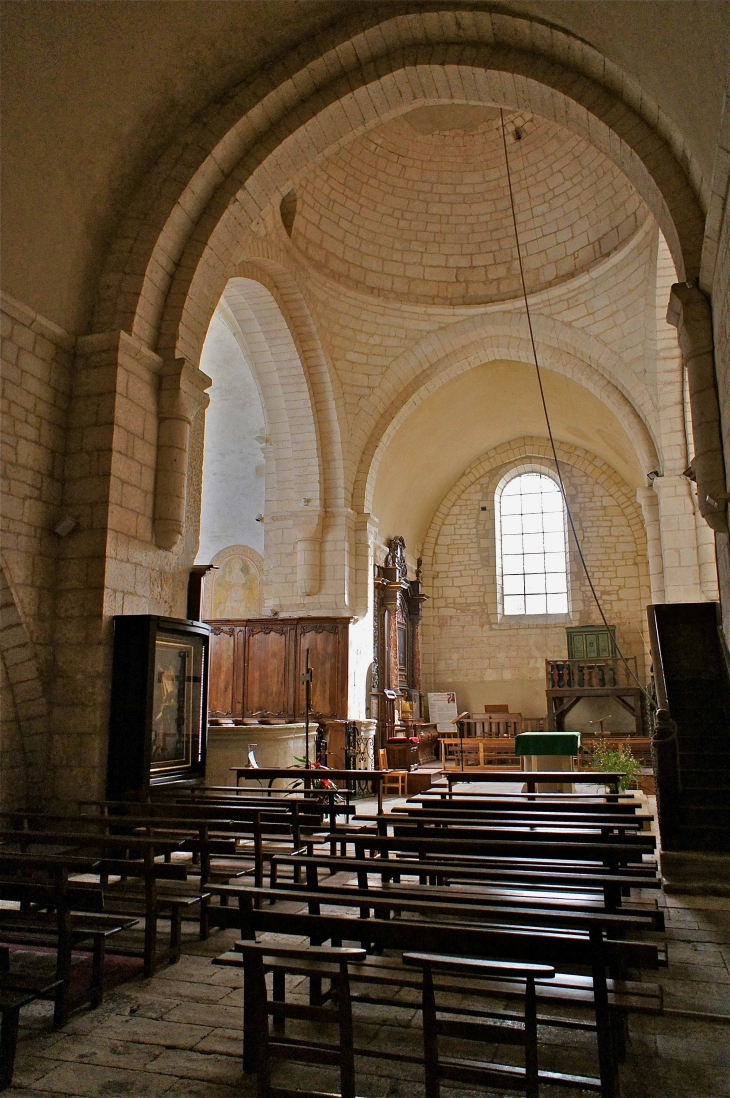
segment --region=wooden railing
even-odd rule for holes
[[[546,685],[548,690],[557,689],[591,689],[620,688],[636,686],[637,666],[636,657],[629,657],[625,660],[617,658],[602,658],[546,660]]]

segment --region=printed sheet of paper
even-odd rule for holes
[[[450,723],[458,714],[455,692],[437,692],[428,694],[429,716],[430,721],[436,723],[439,732],[449,732],[457,735],[457,727]]]

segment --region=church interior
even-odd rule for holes
[[[2,470],[0,520],[0,1089],[11,1095],[374,1098],[601,1094],[605,1098],[723,1098],[730,1090],[730,10],[728,0],[366,0],[2,0]]]

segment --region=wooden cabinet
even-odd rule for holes
[[[611,658],[616,656],[615,626],[580,626],[566,628],[568,651],[568,659]]]
[[[309,664],[313,671],[311,715],[313,719],[347,718],[347,694],[349,618],[300,618],[282,619],[264,618],[260,619],[211,621],[210,686],[210,716],[238,719],[257,716],[278,717],[290,721],[304,719],[305,698],[301,677],[309,649]]]
[[[111,800],[144,794],[152,785],[203,776],[205,767],[209,629],[204,623],[146,615],[130,615],[114,617],[114,639],[107,777],[107,795]]]

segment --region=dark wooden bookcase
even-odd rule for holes
[[[114,617],[114,645],[107,778],[107,798],[120,799],[144,794],[150,786],[204,777],[207,726],[209,646],[209,628],[205,623],[147,615],[131,615]]]

